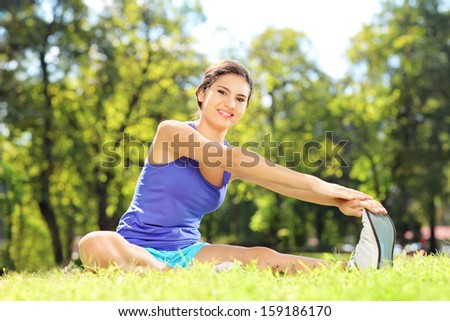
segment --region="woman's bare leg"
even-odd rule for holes
[[[209,262],[218,263],[237,260],[238,261],[245,265],[255,262],[258,268],[263,269],[270,267],[274,272],[293,273],[297,271],[307,271],[316,268],[331,266],[329,261],[306,257],[288,254],[284,254],[265,247],[245,247],[229,245],[207,245],[201,249],[195,258],[195,261],[200,262]]]
[[[156,270],[165,270],[171,268],[159,261],[144,249],[128,242],[118,233],[110,231],[96,231],[85,235],[78,243],[80,258],[85,268],[89,270],[94,270],[98,268],[105,268],[111,266],[116,266],[126,271],[133,271],[145,268]]]

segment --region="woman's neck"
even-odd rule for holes
[[[224,141],[227,131],[228,130],[220,130],[215,128],[205,121],[200,118],[194,121],[194,124],[197,131],[208,139],[212,141],[218,142],[222,143]]]

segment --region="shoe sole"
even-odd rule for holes
[[[379,251],[378,256],[377,269],[387,266],[392,267],[393,265],[393,254],[395,242],[396,234],[395,227],[393,222],[389,215],[374,214],[367,210],[366,211],[367,215],[374,234],[378,247],[377,245]]]

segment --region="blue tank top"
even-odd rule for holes
[[[160,250],[178,250],[199,241],[201,235],[198,229],[203,216],[216,210],[222,203],[225,197],[228,184],[231,174],[225,170],[222,186],[216,186],[207,181],[200,172],[199,163],[195,160],[186,157],[182,157],[167,164],[150,164],[146,160],[137,182],[133,199],[128,209],[121,218],[116,231],[131,243],[143,247],[148,247]],[[192,122],[187,122],[191,127],[196,128]]]

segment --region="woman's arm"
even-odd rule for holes
[[[265,188],[282,195],[304,201],[321,205],[332,206],[339,206],[339,199],[334,198],[320,195],[307,190],[291,188],[284,185],[265,181],[266,180],[261,180],[253,179],[248,177],[244,178],[240,177],[241,180],[247,182],[252,183]],[[232,177],[232,181],[236,179],[235,177]]]
[[[373,198],[368,195],[339,185],[326,182],[314,176],[297,172],[269,161],[255,152],[242,148],[226,146],[209,140],[185,123],[171,120],[162,122],[158,127],[157,134],[152,145],[153,151],[148,157],[158,160],[184,156],[195,159],[208,167],[217,167],[229,171],[236,178],[241,178],[267,185],[282,186],[287,190],[299,190],[306,191],[309,199],[313,197],[320,201],[335,199],[352,200],[356,199],[365,201]],[[161,151],[169,155],[162,155]]]
[[[250,178],[241,178],[242,180],[256,184],[279,194],[297,199],[299,200],[322,205],[338,207],[343,214],[350,216],[355,216],[360,217],[362,214],[361,210],[365,208],[374,213],[387,213],[384,207],[378,202],[374,200],[361,200],[357,199],[353,200],[348,200],[323,196],[310,191],[290,188],[282,184],[272,183],[262,180],[257,180]]]

